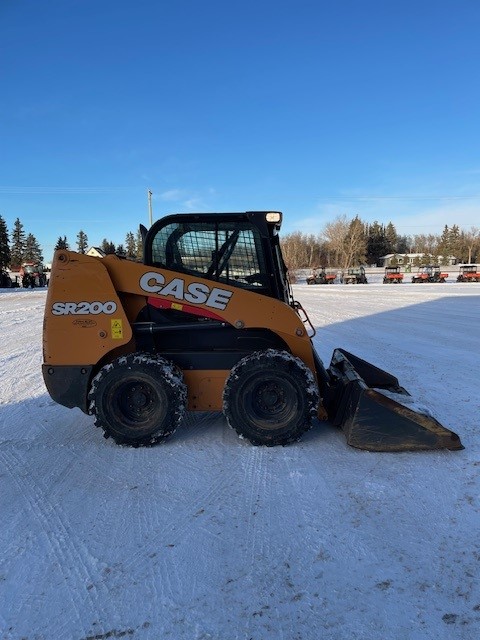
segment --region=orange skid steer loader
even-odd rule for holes
[[[77,407],[94,417],[96,425],[121,445],[146,446],[165,440],[181,422],[185,411],[223,411],[229,425],[255,445],[284,445],[299,439],[310,427],[315,415],[343,429],[351,446],[374,451],[394,451],[462,447],[459,437],[432,418],[405,406],[409,396],[395,377],[341,349],[335,350],[330,366],[325,368],[311,343],[314,331],[302,306],[292,297],[278,236],[282,219],[281,212],[174,214],[155,222],[148,231],[141,226],[144,239],[143,264],[110,255],[102,259],[62,250],[55,252],[44,318],[44,381],[53,400],[67,407]]]

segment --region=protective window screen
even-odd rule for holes
[[[238,286],[257,288],[269,284],[263,257],[261,240],[258,230],[247,222],[213,222],[211,223],[173,223],[159,230],[153,241],[152,248],[152,260],[154,265],[201,276]]]

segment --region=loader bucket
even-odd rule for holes
[[[335,349],[328,372],[330,379],[330,389],[325,400],[329,418],[335,426],[340,426],[346,435],[347,443],[354,447],[371,451],[404,451],[442,449],[456,450],[463,449],[459,436],[441,425],[436,419],[412,407],[413,398],[404,388],[400,386],[396,377],[341,349]]]

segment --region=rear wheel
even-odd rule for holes
[[[312,417],[316,414],[319,398],[316,382],[311,372],[301,360],[284,351],[270,350],[256,352],[242,359],[233,369],[226,383],[223,396],[223,410],[228,423],[240,436],[248,439],[252,444],[270,446],[283,445],[296,441],[311,427]]]
[[[119,444],[134,446],[151,446],[164,440],[173,433],[182,419],[186,406],[187,392],[180,369],[167,360],[147,354],[132,354],[118,358],[102,368],[93,381],[89,396],[90,404],[90,411],[94,414],[96,426],[102,428],[106,438],[111,437]]]

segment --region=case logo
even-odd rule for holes
[[[162,296],[172,296],[178,300],[193,304],[203,304],[211,308],[219,310],[224,310],[228,304],[233,292],[216,287],[211,288],[206,284],[198,282],[193,282],[186,286],[185,281],[180,278],[174,278],[167,283],[163,274],[156,272],[148,272],[142,275],[139,282],[141,289],[150,294],[158,294]]]

